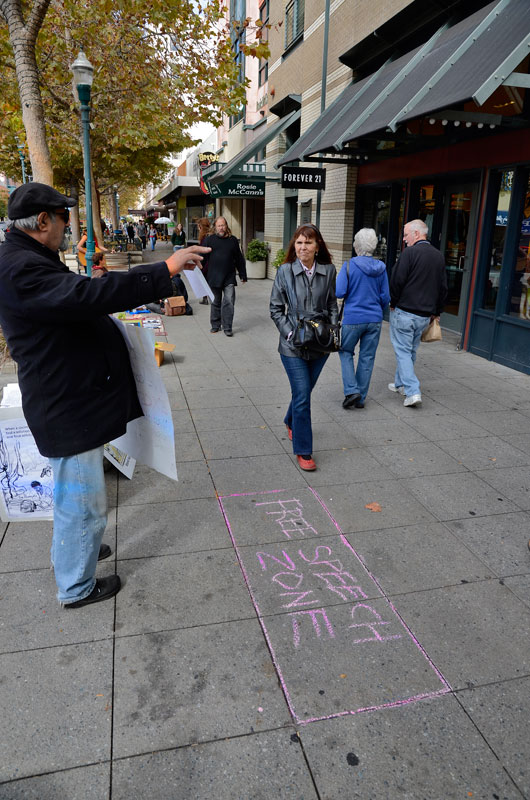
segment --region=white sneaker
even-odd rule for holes
[[[388,388],[391,392],[400,393],[401,395],[405,395],[405,390],[403,386],[397,386],[393,383],[388,383]]]
[[[405,398],[403,405],[407,407],[412,406],[416,406],[422,403],[422,399],[421,394],[416,394]]]

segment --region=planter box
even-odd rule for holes
[[[261,261],[253,262],[246,260],[246,267],[247,275],[248,279],[264,279],[266,276],[266,260]]]

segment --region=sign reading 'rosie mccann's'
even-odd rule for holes
[[[230,197],[253,198],[259,197],[263,198],[265,195],[265,181],[262,179],[230,179],[219,184],[214,184],[208,183],[209,193],[214,197]]]
[[[318,189],[322,190],[325,189],[326,177],[326,170],[319,168],[287,167],[282,167],[281,188],[303,188]]]

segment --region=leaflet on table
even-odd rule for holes
[[[214,295],[199,266],[192,270],[184,270],[180,273],[181,277],[185,277],[196,298],[201,299],[205,296],[209,297],[212,302],[214,299]]]
[[[154,331],[120,323],[116,318],[111,317],[122,333],[127,344],[133,373],[135,377],[137,390],[144,416],[129,423],[125,434],[110,443],[138,461],[177,481],[173,422],[168,395],[154,357],[155,339]]]

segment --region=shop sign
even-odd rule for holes
[[[326,177],[326,170],[322,168],[282,167],[281,188],[292,188],[325,189]]]
[[[207,184],[210,193],[212,197],[221,197],[228,198],[232,197],[245,198],[265,198],[265,181],[257,179],[250,180],[246,179],[231,179],[218,184]]]
[[[219,155],[209,151],[207,152],[203,152],[198,154],[199,169],[200,175],[200,187],[201,191],[205,194],[209,194],[209,187],[205,181],[203,177],[203,170],[210,165],[219,161]]]

